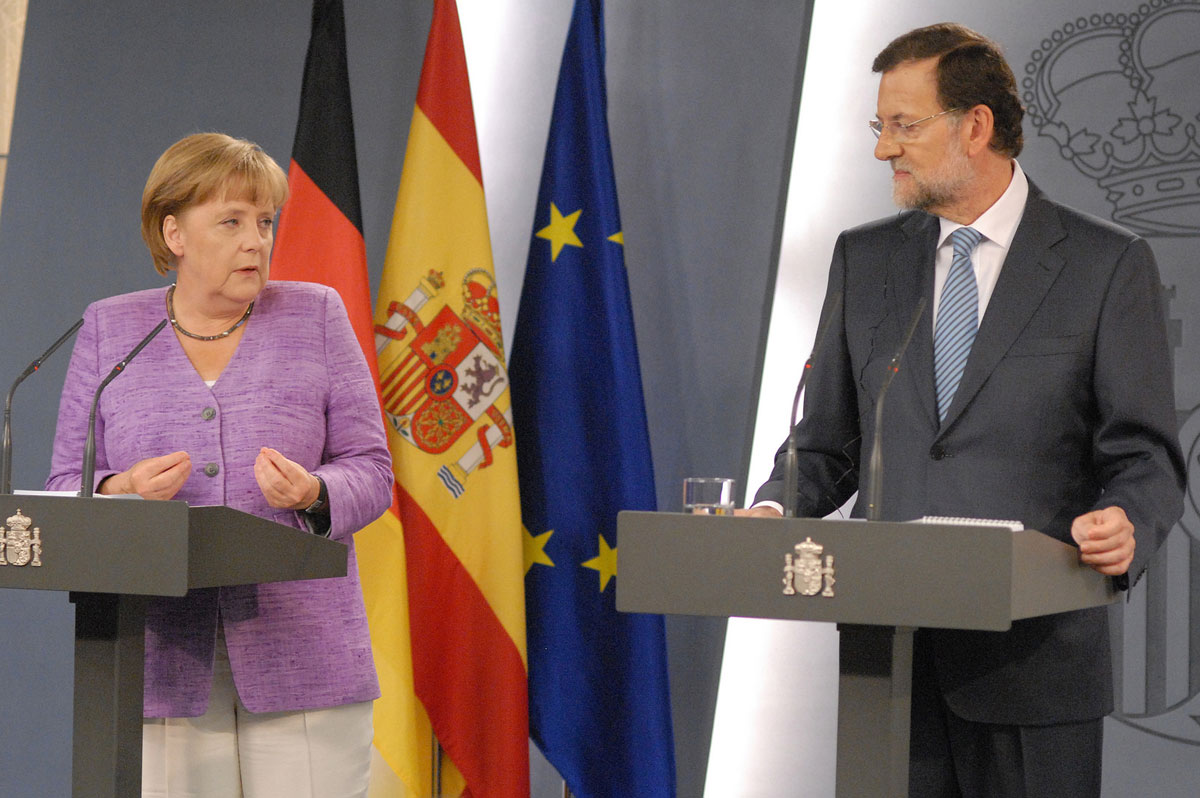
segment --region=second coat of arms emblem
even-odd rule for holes
[[[815,542],[808,536],[804,541],[794,546],[794,553],[785,553],[785,560],[782,592],[786,595],[796,595],[833,597],[835,593],[834,588],[835,580],[834,555],[826,554],[822,565],[823,545]]]

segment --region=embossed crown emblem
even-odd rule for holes
[[[795,545],[795,549],[798,555],[805,557],[819,557],[823,551],[824,547],[822,544],[814,542],[811,538],[807,538],[802,542]]]
[[[1200,92],[1196,88],[1200,67],[1200,0],[1151,0],[1129,14],[1096,14],[1062,25],[1032,54],[1021,83],[1023,99],[1032,122],[1040,134],[1054,139],[1062,155],[1104,188],[1113,207],[1113,220],[1146,235],[1187,236],[1200,234]]]
[[[13,532],[24,532],[28,530],[32,523],[32,519],[24,515],[19,508],[15,515],[11,516],[6,519],[7,529]]]

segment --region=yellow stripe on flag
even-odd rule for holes
[[[465,55],[454,0],[435,0],[433,18],[375,312],[375,342],[397,489],[397,507],[407,562],[391,560],[379,577],[402,572],[407,579],[407,631],[380,612],[402,614],[398,603],[368,610],[377,625],[395,624],[388,634],[411,641],[411,675],[414,690],[439,741],[453,763],[444,762],[440,787],[442,795],[466,792],[475,798],[529,798],[527,671],[524,616],[523,547],[508,378]],[[424,734],[428,727],[423,717],[415,733]]]
[[[431,766],[432,734],[427,716],[414,693],[409,630],[404,546],[399,519],[390,510],[382,517],[355,534],[359,571],[372,637],[372,647],[382,695],[374,704],[374,746],[379,757],[372,762],[370,798],[425,798],[431,794]]]
[[[448,305],[457,312],[463,307],[462,284],[469,270],[493,270],[483,188],[420,109],[415,109],[405,161],[404,178],[398,198],[377,306],[376,323],[386,323],[388,301],[410,297],[420,276],[430,269],[441,273],[444,286],[429,305]],[[486,598],[524,660],[525,646],[523,574],[524,568],[515,459],[507,449],[494,467],[480,468],[470,474],[466,493],[456,500],[437,477],[439,468],[474,446],[473,430],[462,436],[448,452],[434,456],[419,450],[389,426],[389,438],[397,480],[413,495]],[[512,545],[482,545],[478,529],[481,517],[494,529],[512,530]],[[399,340],[379,354],[381,364],[407,343]],[[494,405],[502,413],[509,410],[510,396],[506,389]]]

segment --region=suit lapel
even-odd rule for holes
[[[981,388],[1037,310],[1063,266],[1063,259],[1052,251],[1052,247],[1066,235],[1056,211],[1031,182],[1025,210],[1004,263],[968,359],[961,381],[942,426],[943,431],[950,427]]]
[[[893,286],[891,315],[899,329],[895,341],[902,341],[921,298],[926,300],[925,310],[900,364],[900,371],[906,374],[926,411],[933,426],[937,427],[936,405],[933,381],[932,304],[934,256],[940,225],[936,217],[923,213],[915,213],[900,226],[905,238],[889,257],[889,284]]]

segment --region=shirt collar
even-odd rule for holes
[[[1008,186],[1000,198],[969,226],[983,235],[984,239],[999,245],[1005,250],[1009,248],[1023,214],[1029,191],[1029,184],[1018,162],[1013,160],[1013,174]],[[942,245],[953,231],[965,225],[939,217],[940,227],[938,246]]]

